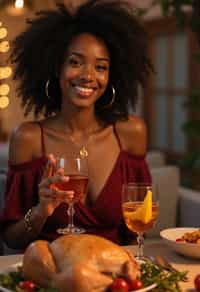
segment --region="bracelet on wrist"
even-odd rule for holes
[[[24,221],[26,226],[27,231],[31,231],[33,228],[31,221],[32,212],[32,208],[30,208],[27,212],[24,217]]]

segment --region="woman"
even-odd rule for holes
[[[25,115],[34,110],[35,115],[44,114],[46,118],[39,121],[27,122],[19,126],[14,132],[10,141],[9,169],[7,182],[5,206],[1,219],[4,240],[11,248],[23,248],[30,242],[37,238],[52,240],[57,237],[57,228],[67,224],[65,195],[63,199],[55,200],[55,194],[50,187],[52,183],[70,179],[61,175],[50,176],[50,172],[56,155],[84,151],[88,159],[90,177],[86,203],[80,203],[76,204],[75,220],[78,225],[86,229],[87,233],[94,233],[108,238],[118,243],[125,243],[126,235],[126,229],[123,223],[121,211],[121,187],[124,181],[150,181],[150,175],[144,158],[146,149],[146,130],[143,121],[137,117],[128,115],[128,108],[135,105],[138,92],[138,86],[142,85],[151,70],[151,66],[146,54],[146,35],[136,20],[130,7],[117,0],[106,2],[99,0],[91,0],[79,7],[73,11],[61,5],[54,11],[47,11],[39,13],[36,18],[29,23],[29,27],[16,38],[13,49],[12,59],[15,64],[15,79],[19,79],[19,91],[25,111]],[[73,194],[73,189],[68,192],[63,192],[69,199]]]

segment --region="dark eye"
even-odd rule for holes
[[[68,61],[69,64],[73,67],[79,67],[81,64],[80,60],[79,60],[75,58],[70,58]]]
[[[102,71],[107,71],[108,69],[109,68],[105,65],[97,65],[96,67],[97,71],[104,72]]]

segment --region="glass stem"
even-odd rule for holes
[[[73,203],[69,203],[67,212],[68,216],[68,227],[72,229],[74,226],[74,222],[73,220],[75,211],[74,210],[74,205]]]
[[[137,258],[141,260],[143,259],[144,254],[143,249],[144,251],[144,240],[143,233],[139,232],[141,233],[138,233],[137,240],[138,245]]]

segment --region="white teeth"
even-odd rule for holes
[[[93,91],[94,90],[90,88],[80,87],[81,86],[77,86],[75,87],[78,92],[82,93],[91,94]]]

